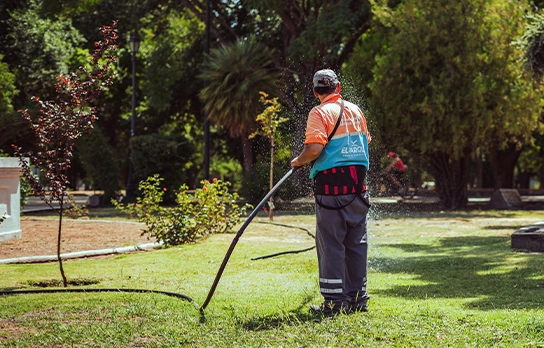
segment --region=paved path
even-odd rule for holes
[[[411,199],[403,199],[400,197],[372,197],[371,199],[373,203],[380,204],[396,204],[400,203],[407,204],[437,204],[439,201],[438,197],[434,196],[416,196]],[[29,197],[28,201],[23,210],[23,213],[29,213],[47,210],[50,209],[39,197]],[[85,205],[88,203],[89,197],[96,193],[92,191],[79,191],[71,193],[77,205]],[[544,204],[544,195],[522,195],[521,198],[523,202],[528,204],[535,203]],[[490,197],[469,197],[468,202],[478,204],[485,204],[490,201]],[[313,204],[313,198],[302,198],[294,201],[293,204]],[[58,207],[58,203],[53,206]]]
[[[43,211],[48,210],[51,208],[43,202],[39,197],[31,196],[27,198],[27,203],[24,207],[22,211],[24,213],[29,213]],[[69,193],[73,196],[74,200],[77,205],[86,205],[90,196],[94,195],[94,191],[78,191],[73,193]],[[56,209],[60,206],[57,204],[52,204]]]

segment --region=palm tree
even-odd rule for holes
[[[240,39],[230,45],[224,45],[212,50],[206,58],[203,71],[199,77],[205,80],[207,84],[200,93],[200,97],[204,102],[206,111],[211,122],[221,125],[227,129],[232,137],[241,137],[243,149],[244,171],[249,174],[253,167],[253,161],[252,140],[247,136],[258,128],[256,117],[262,111],[263,107],[259,101],[260,97],[259,92],[263,91],[276,96],[277,84],[280,78],[279,72],[274,69],[272,59],[274,52],[262,44],[257,42],[253,37],[249,39]]]

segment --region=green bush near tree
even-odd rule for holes
[[[162,207],[163,197],[168,189],[162,185],[163,178],[156,174],[139,183],[139,189],[142,193],[142,197],[137,197],[136,202],[123,205],[112,199],[112,204],[118,209],[146,224],[146,229],[143,233],[155,238],[166,246],[170,246],[191,243],[210,234],[223,233],[230,231],[240,220],[241,216],[245,214],[250,205],[246,204],[240,207],[237,203],[238,197],[237,193],[229,193],[230,182],[214,179],[210,182],[206,180],[201,182],[202,187],[190,192],[187,185],[182,185],[176,195],[176,206]]]
[[[183,136],[152,134],[133,137],[130,141],[131,160],[133,165],[135,183],[157,174],[164,180],[163,186],[167,189],[164,199],[167,202],[173,202],[175,198],[174,191],[182,185],[187,182],[187,170],[194,164],[190,161],[194,148],[190,141]]]

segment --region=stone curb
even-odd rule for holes
[[[106,249],[82,251],[62,254],[60,255],[63,260],[68,259],[80,258],[92,256],[97,256],[104,255],[126,253],[124,252],[140,251],[157,247],[162,245],[162,243],[155,242],[157,243],[150,243],[133,246]],[[0,264],[35,263],[57,261],[58,259],[57,255],[45,255],[41,256],[36,256],[24,257],[5,259],[0,259]]]

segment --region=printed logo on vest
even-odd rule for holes
[[[363,154],[365,154],[365,150],[363,145],[358,145],[357,139],[353,141],[349,140],[349,146],[346,146],[342,147],[341,152],[344,156],[355,156]]]

